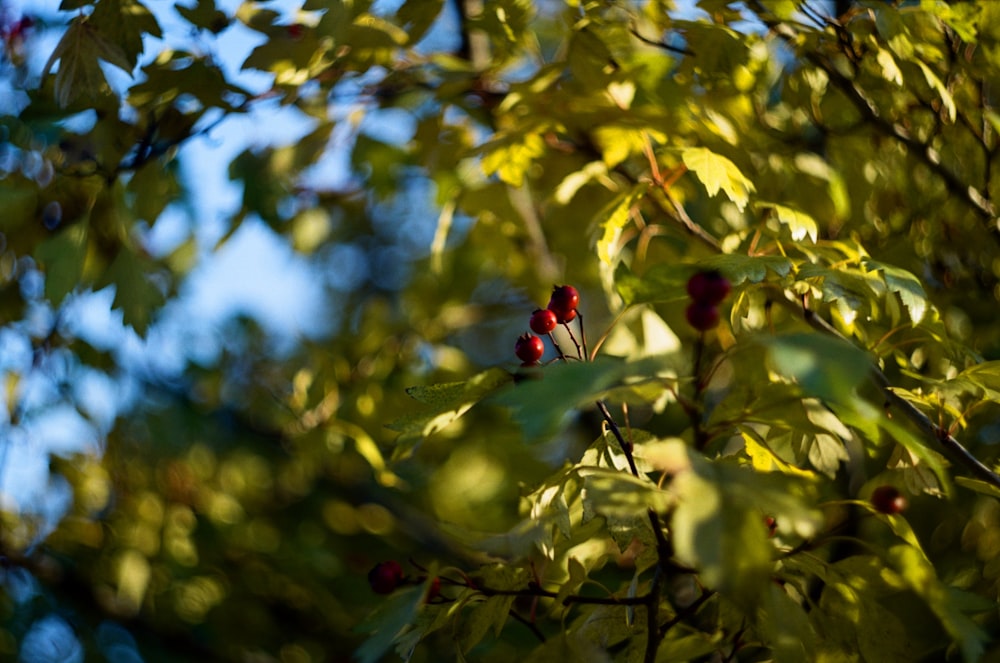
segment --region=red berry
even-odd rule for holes
[[[728,279],[719,272],[713,271],[695,273],[687,282],[687,291],[692,300],[701,303],[713,305],[720,303],[727,297],[731,290],[731,285]]]
[[[774,537],[777,532],[777,523],[776,519],[772,516],[766,516],[764,521],[767,528],[769,537]]]
[[[881,513],[890,514],[896,514],[905,510],[908,506],[908,502],[906,498],[895,486],[889,485],[883,485],[876,488],[871,494],[870,501],[874,508]]]
[[[430,581],[426,598],[426,601],[429,602],[436,598],[440,596],[441,582],[440,577],[435,577]]]
[[[717,326],[720,320],[720,314],[717,306],[698,301],[693,301],[687,308],[685,312],[687,322],[695,329],[702,332],[710,330]]]
[[[392,559],[375,565],[368,574],[368,580],[371,587],[374,592],[380,594],[388,594],[394,591],[400,584],[404,577],[404,573],[400,564]]]
[[[525,333],[518,338],[515,344],[515,353],[517,357],[527,364],[531,364],[538,361],[542,356],[544,352],[544,343],[540,337]]]
[[[566,285],[554,286],[547,308],[554,313],[559,323],[565,323],[570,321],[576,317],[576,311],[580,300],[578,291],[572,286]]]
[[[548,309],[538,309],[531,315],[529,326],[536,334],[543,335],[549,334],[555,329],[558,324],[556,314]]]

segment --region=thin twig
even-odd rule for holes
[[[898,409],[923,432],[924,437],[935,441],[958,462],[977,478],[1000,489],[1000,475],[990,469],[980,461],[943,427],[932,422],[925,414],[909,401],[896,393],[888,378],[875,364],[870,363],[870,372],[872,379],[881,390],[886,400],[887,404]],[[801,313],[808,324],[817,330],[837,338],[846,343],[852,343],[829,323],[809,309],[783,297],[776,300]]]

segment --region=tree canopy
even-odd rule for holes
[[[0,108],[0,359],[7,408],[2,424],[0,653],[24,661],[578,661],[582,662],[991,660],[1000,653],[1000,429],[1000,229],[997,210],[1000,65],[1000,3],[922,1],[453,0],[145,3],[138,0],[63,0],[57,12],[0,12],[5,100]],[[259,227],[308,266],[316,285],[309,331],[283,340],[251,313],[208,328],[179,314],[193,276],[247,227]],[[191,171],[199,141],[290,118],[300,130],[293,138],[254,142],[224,165],[238,200],[221,219],[203,218]],[[55,412],[85,421],[96,444],[33,448],[40,421]],[[10,494],[11,476],[33,449],[45,458],[49,498],[36,501]],[[180,347],[178,368],[136,358],[170,342]],[[83,312],[97,309],[113,330],[96,333]],[[229,62],[236,42],[254,44],[242,62]],[[155,238],[166,226],[183,229],[173,242]]]

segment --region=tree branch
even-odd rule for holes
[[[963,466],[975,477],[1000,489],[1000,475],[990,469],[980,461],[944,428],[935,424],[913,404],[895,392],[888,378],[875,364],[871,362],[870,371],[871,377],[880,389],[888,404],[900,410],[923,433],[924,437],[937,443],[957,462]],[[806,322],[816,330],[838,338],[847,343],[852,343],[829,323],[814,312],[782,296],[778,301],[788,307],[801,312]]]
[[[902,143],[912,155],[942,179],[949,192],[964,202],[982,219],[992,223],[997,215],[996,208],[981,191],[963,181],[943,164],[940,155],[936,149],[912,136],[908,130],[900,124],[885,117],[874,101],[867,96],[865,92],[824,57],[814,51],[805,51],[802,56],[826,73],[833,85],[843,93],[865,120],[882,133]],[[751,0],[748,5],[762,22],[790,46],[794,47],[800,35],[789,25],[773,18],[759,0]],[[990,227],[995,234],[998,230],[994,224]]]

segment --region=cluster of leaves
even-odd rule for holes
[[[166,660],[324,660],[354,648],[361,659],[431,660],[452,649],[458,660],[686,661],[712,656],[732,660],[907,660],[954,655],[970,662],[995,651],[1000,480],[992,438],[1000,391],[995,157],[1000,118],[993,109],[1000,19],[991,3],[835,3],[844,13],[827,17],[808,2],[699,0],[695,14],[678,14],[670,2],[551,3],[406,0],[393,9],[371,1],[309,0],[292,16],[251,1],[227,15],[210,0],[172,10],[193,29],[199,47],[142,54],[163,29],[140,1],[63,2],[70,20],[24,108],[1,119],[8,143],[0,182],[3,313],[17,327],[41,304],[59,309],[75,293],[112,285],[125,322],[143,334],[192,266],[193,238],[167,256],[148,256],[141,231],[186,195],[176,172],[188,141],[265,104],[299,112],[310,128],[295,144],[247,149],[229,167],[244,196],[224,235],[257,218],[325,270],[336,247],[353,246],[370,265],[371,282],[327,294],[353,315],[341,332],[276,358],[248,323],[226,329],[232,352],[167,384],[146,376],[152,398],[110,431],[105,455],[52,464],[75,488],[73,509],[43,541],[27,516],[4,513],[3,552],[47,587],[27,612],[7,570],[1,613],[6,654],[53,598],[87,646],[100,647],[100,620],[117,620]],[[523,381],[495,364],[510,361],[510,338],[555,281],[579,286],[593,355],[550,364]],[[705,269],[719,271],[733,284],[720,326],[704,335],[685,323],[686,281]],[[270,76],[267,90],[250,92],[228,78],[212,46],[231,30],[260,40],[242,67]],[[345,144],[350,148],[351,185],[335,192],[309,188],[308,171]],[[410,558],[411,581],[386,598],[367,591],[367,569],[386,557]],[[93,349],[59,329],[37,335],[38,354],[95,362]],[[881,485],[896,485],[912,505],[902,514],[884,514],[867,499]],[[424,225],[406,214],[419,205],[435,208],[438,223],[417,249]],[[369,127],[402,117],[413,130],[400,142]],[[398,261],[420,263],[404,282],[378,281]],[[122,90],[108,83],[109,64],[133,77]],[[26,286],[36,268],[45,274],[43,293]]]

